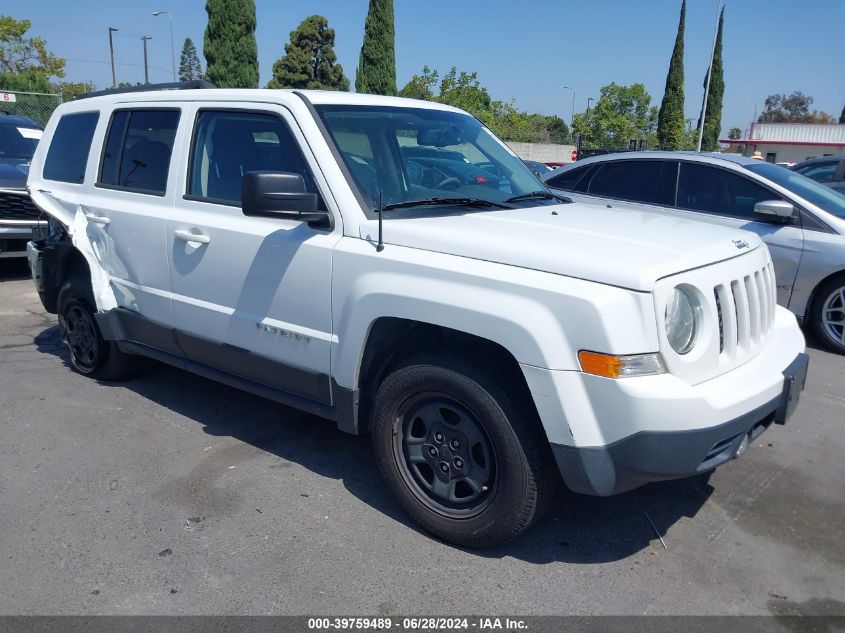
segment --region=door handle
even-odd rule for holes
[[[175,235],[177,239],[187,242],[191,242],[203,244],[208,244],[212,239],[208,236],[203,234],[193,233],[187,230],[176,230]]]
[[[92,214],[85,213],[85,217],[88,221],[93,223],[102,225],[106,225],[110,224],[110,218],[103,216],[99,216]]]

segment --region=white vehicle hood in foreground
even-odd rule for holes
[[[505,210],[481,210],[451,211],[423,207],[384,213],[383,238],[385,243],[489,261],[568,276],[641,291],[651,291],[656,281],[664,277],[742,255],[762,246],[759,237],[750,232],[625,208],[572,203]],[[361,238],[375,241],[378,234],[377,219],[361,225]]]

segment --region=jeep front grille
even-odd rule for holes
[[[40,210],[35,206],[30,197],[25,191],[18,193],[4,191],[0,193],[0,221],[5,220],[38,220],[41,214]]]
[[[733,357],[738,349],[750,350],[759,346],[771,328],[774,318],[776,299],[775,275],[770,263],[750,274],[718,285],[713,290],[716,303],[720,345],[720,353]]]

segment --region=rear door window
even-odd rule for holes
[[[170,161],[180,114],[180,110],[156,109],[152,110],[118,110],[113,113],[104,146],[98,185],[107,187],[157,195],[165,195]]]
[[[84,180],[86,165],[94,133],[99,117],[99,113],[94,112],[68,114],[61,117],[53,134],[45,161],[42,175],[44,179],[77,184],[82,184]]]
[[[592,176],[587,193],[598,196],[651,204],[659,203],[660,178],[663,161],[657,160],[615,160],[602,163],[597,172]]]

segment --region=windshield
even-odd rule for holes
[[[0,125],[0,159],[30,160],[33,155],[39,139],[41,135],[41,130],[34,128],[11,125]]]
[[[807,177],[780,166],[767,163],[760,163],[751,165],[745,165],[746,169],[766,178],[787,189],[827,212],[840,218],[845,218],[845,196]]]
[[[476,119],[466,114],[433,109],[369,106],[323,105],[316,108],[338,149],[369,211],[377,208],[381,191],[385,206],[419,200],[470,198],[501,203],[512,197],[546,189],[525,164],[510,151]],[[548,199],[537,197],[518,202],[520,206],[533,206],[550,203]],[[425,207],[425,213],[438,213],[438,206]]]

